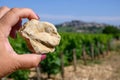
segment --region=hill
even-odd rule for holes
[[[73,20],[69,22],[65,22],[57,25],[56,26],[58,29],[58,31],[63,32],[93,32],[91,33],[101,32],[101,30],[105,28],[105,27],[109,25],[107,24],[102,23],[90,22],[86,22],[78,20]]]

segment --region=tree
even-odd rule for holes
[[[108,34],[112,34],[116,39],[120,39],[120,29],[114,26],[108,26],[103,29],[103,33]]]

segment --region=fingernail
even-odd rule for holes
[[[46,55],[44,54],[41,55],[41,60],[44,60],[46,57]]]
[[[38,14],[37,13],[36,15],[38,18],[39,20],[40,18]]]

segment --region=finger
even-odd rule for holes
[[[11,9],[5,6],[1,7],[0,8],[0,18],[7,13],[7,12]]]
[[[23,18],[34,19],[38,19],[37,15],[30,9],[26,8],[14,8],[10,9],[10,11],[4,16],[3,16],[1,20],[5,23],[6,23],[7,26],[11,26],[11,27],[15,25],[19,20],[19,19]]]
[[[16,25],[16,22],[17,24],[19,20],[23,18],[34,19],[39,19],[35,13],[30,9],[26,8],[14,8],[10,9],[0,20],[0,23],[3,24],[1,25],[5,27],[2,27],[2,32],[4,32],[6,37],[8,37],[8,36],[10,33],[12,27]]]
[[[37,67],[40,61],[46,58],[46,55],[42,55],[30,54],[26,54],[22,55],[19,55],[19,59],[18,57],[20,65],[19,67],[22,69],[25,69],[35,67]]]
[[[10,33],[10,37],[15,38],[16,38],[17,29],[18,31],[22,25],[22,20],[20,19],[17,24],[13,27],[12,28],[11,32]]]

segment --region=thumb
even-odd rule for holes
[[[41,61],[42,59],[43,61],[46,57],[46,55],[42,55],[32,54],[25,54],[21,55],[18,55],[18,57],[19,65],[20,69],[26,69],[34,67],[37,67],[38,65]]]

